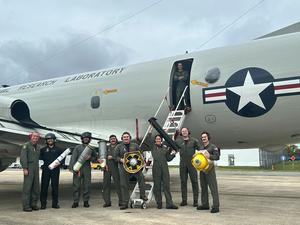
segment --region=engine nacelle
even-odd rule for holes
[[[12,158],[3,158],[1,159],[0,160],[0,172],[1,172],[7,169],[10,164],[16,160]]]
[[[3,119],[11,120],[16,122],[20,122],[22,125],[27,126],[38,126],[38,124],[31,119],[30,116],[30,111],[28,105],[22,100],[4,96],[0,96],[0,114]]]

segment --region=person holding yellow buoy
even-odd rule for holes
[[[196,208],[199,210],[209,210],[208,190],[208,186],[209,186],[213,200],[213,205],[211,211],[211,213],[218,213],[219,211],[219,198],[217,182],[216,177],[215,169],[213,161],[218,160],[220,156],[218,148],[214,145],[215,144],[210,143],[210,136],[208,132],[202,132],[201,134],[201,138],[204,149],[204,151],[201,151],[202,154],[207,161],[202,165],[206,168],[197,168],[201,170],[200,173],[201,198],[201,203],[203,203]],[[198,161],[201,161],[200,157]]]

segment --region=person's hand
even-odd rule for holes
[[[98,163],[102,164],[103,162],[104,164],[104,159],[98,159],[98,161],[97,159]]]
[[[108,154],[108,159],[113,159],[113,156],[109,155]]]
[[[24,176],[28,176],[29,174],[29,173],[28,169],[25,169],[24,167],[23,172]]]
[[[210,159],[210,153],[208,153],[205,155],[207,158],[208,159]]]
[[[124,159],[122,157],[120,160],[121,163],[124,163]]]
[[[177,154],[176,153],[175,149],[174,151],[173,149],[170,154],[173,155]]]
[[[174,139],[175,141],[178,136],[179,134],[180,136],[180,132],[177,128],[174,135]]]

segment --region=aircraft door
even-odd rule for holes
[[[190,59],[179,60],[175,62],[174,63],[171,71],[170,82],[170,104],[173,110],[177,109],[180,110],[186,110],[188,113],[191,109],[190,88],[190,77],[193,60],[192,58]],[[184,90],[186,92],[183,94]]]

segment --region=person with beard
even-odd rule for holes
[[[129,173],[125,170],[123,166],[124,160],[124,154],[128,152],[136,151],[140,151],[142,154],[142,152],[139,146],[135,143],[131,143],[131,136],[129,132],[124,132],[122,135],[122,143],[118,144],[115,150],[115,154],[114,157],[118,165],[120,177],[120,183],[122,199],[122,204],[120,207],[121,211],[128,208],[129,198],[130,198],[129,193]],[[148,200],[145,194],[145,183],[144,176],[141,170],[136,173],[132,175],[137,178],[139,186],[140,192],[140,198],[146,201]]]
[[[106,166],[104,170],[103,181],[103,198],[105,203],[104,203],[103,207],[110,207],[111,205],[111,178],[112,176],[114,182],[119,201],[119,206],[121,206],[122,200],[121,196],[120,183],[120,177],[118,169],[118,164],[114,159],[114,154],[118,141],[116,135],[110,135],[109,139],[109,143],[110,143],[107,147],[107,151]]]
[[[83,195],[84,207],[89,207],[90,192],[91,180],[91,167],[90,162],[96,159],[97,155],[95,151],[93,149],[91,155],[86,156],[85,161],[78,172],[74,173],[73,174],[73,199],[74,201],[72,205],[72,208],[76,208],[79,206],[80,190],[81,182],[83,185]],[[81,134],[81,138],[82,144],[76,146],[73,151],[72,154],[70,162],[70,169],[71,171],[73,167],[77,161],[81,154],[91,141],[92,135],[90,132],[85,132]]]

